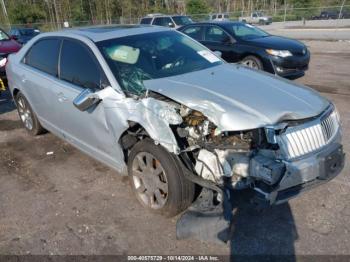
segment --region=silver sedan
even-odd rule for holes
[[[10,88],[17,106],[19,115],[29,133],[35,136],[47,130],[67,141],[94,158],[113,168],[121,174],[129,176],[132,188],[141,204],[151,210],[167,216],[173,216],[186,209],[193,202],[195,195],[195,184],[212,192],[210,203],[221,203],[230,197],[226,195],[229,190],[249,188],[255,191],[257,199],[270,205],[284,202],[305,190],[329,180],[341,172],[344,165],[344,156],[341,143],[341,126],[336,107],[313,90],[278,77],[234,64],[229,64],[200,44],[179,32],[165,28],[138,25],[110,27],[88,28],[41,34],[33,39],[16,54],[9,57],[7,73]]]

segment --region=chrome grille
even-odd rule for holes
[[[329,114],[327,114],[319,119],[300,125],[296,126],[288,127],[286,131],[279,136],[278,142],[282,150],[285,154],[288,159],[296,158],[312,152],[316,151],[329,143],[334,137],[337,133],[340,127],[338,114],[336,109]]]

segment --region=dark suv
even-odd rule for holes
[[[12,28],[9,33],[12,39],[16,40],[18,42],[23,45],[24,44],[25,44],[31,39],[37,35],[41,33],[40,32],[38,29],[32,28]]]

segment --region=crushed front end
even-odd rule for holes
[[[182,141],[182,154],[187,154],[188,159],[187,163],[192,162],[193,166],[192,171],[198,176],[219,186],[223,186],[226,180],[225,186],[235,190],[251,188],[255,191],[258,198],[265,201],[270,205],[282,203],[297,195],[302,191],[329,180],[339,174],[344,165],[344,155],[341,143],[341,127],[338,114],[334,106],[330,105],[322,114],[310,119],[286,121],[277,125],[245,131],[223,132],[211,122],[200,112],[186,108],[181,108],[180,112],[184,120],[181,126],[176,128],[177,137]]]
[[[216,194],[209,194],[205,192],[204,197],[200,198],[178,222],[182,229],[178,229],[178,237],[194,234],[208,236],[209,227],[203,226],[198,222],[198,218],[206,218],[202,220],[214,225],[212,228],[219,228],[223,233],[225,225],[229,231],[230,215],[220,216],[213,220],[214,214],[220,213],[220,208],[216,208],[214,203],[221,203],[220,207],[223,213],[232,212],[230,208],[230,190],[253,189],[255,193],[254,201],[265,206],[283,203],[305,191],[330,180],[340,173],[344,166],[344,155],[341,143],[341,127],[338,114],[334,106],[330,105],[323,113],[310,119],[286,121],[275,126],[271,126],[245,131],[223,132],[211,122],[200,112],[183,107],[180,108],[180,113],[183,118],[183,123],[179,126],[175,127],[177,138],[182,146],[180,156],[184,162],[187,169],[207,183],[197,183],[216,192]],[[185,223],[191,224],[186,228]]]

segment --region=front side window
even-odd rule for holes
[[[142,18],[140,22],[140,24],[150,24],[152,20],[152,18]]]
[[[168,27],[173,26],[172,19],[171,21],[170,17],[157,17],[156,19],[155,17],[153,24],[155,25]]]
[[[186,35],[187,35],[197,40],[202,40],[202,27],[198,26],[191,26],[187,28],[183,31]]]
[[[193,21],[187,16],[174,16],[172,17],[174,21],[176,24],[176,25],[180,26],[187,25],[193,23]]]
[[[161,32],[150,33],[112,39],[98,42],[97,45],[110,67],[110,68],[121,87],[127,94],[134,94],[139,95],[144,93],[145,89],[142,82],[146,80],[174,76],[201,70],[222,64],[222,60],[213,55],[209,50],[190,38],[174,31]]]
[[[227,40],[228,38],[228,36],[226,32],[222,29],[218,27],[214,26],[210,26],[206,28],[205,39],[207,41],[215,42],[219,42],[221,43]]]
[[[54,76],[57,76],[58,59],[61,40],[57,39],[44,39],[40,40],[33,45],[27,54],[24,59],[24,63],[30,66],[47,73]]]
[[[269,36],[269,34],[262,30],[254,26],[247,24],[232,24],[234,25],[229,25],[227,26],[227,30],[234,34],[234,36],[238,38],[239,39],[246,40],[258,38],[265,37]]]
[[[83,44],[73,40],[64,40],[61,51],[60,68],[60,79],[68,82],[83,88],[88,88],[93,90],[100,89],[108,85],[106,78],[102,70],[99,65],[97,60],[91,50]]]

